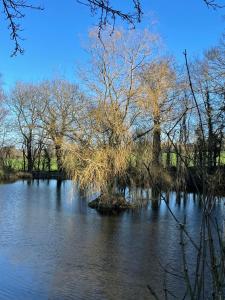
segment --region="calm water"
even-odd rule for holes
[[[162,264],[169,264],[180,270],[180,257],[179,232],[163,201],[157,208],[152,209],[151,202],[144,201],[145,207],[134,212],[126,212],[116,216],[103,216],[88,207],[85,199],[80,195],[69,181],[63,182],[61,187],[57,186],[57,181],[33,181],[32,183],[20,181],[12,184],[0,184],[0,299],[14,299],[18,300],[35,299],[85,299],[122,300],[153,299],[147,288],[148,283],[158,291],[163,287],[163,272],[158,262]],[[186,213],[191,234],[196,235],[201,209],[199,201],[190,194],[187,198],[176,201],[175,193],[170,193],[169,198],[170,204],[176,215],[181,218]],[[140,191],[134,195],[139,199],[152,196]],[[176,289],[178,296],[180,289],[177,284],[172,281],[168,284]],[[217,208],[218,214],[222,209],[222,204],[218,203]]]

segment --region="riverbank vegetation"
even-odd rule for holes
[[[218,192],[224,191],[225,166],[224,123],[225,104],[224,99],[224,42],[222,38],[218,44],[206,51],[201,59],[191,59],[184,52],[184,65],[180,65],[171,57],[163,53],[161,40],[159,36],[148,31],[127,31],[115,29],[111,37],[107,31],[99,41],[97,30],[92,30],[89,35],[90,41],[87,49],[90,59],[89,63],[79,67],[79,83],[73,83],[63,79],[55,79],[41,82],[37,84],[18,82],[8,94],[1,92],[1,142],[0,155],[1,175],[22,171],[31,174],[43,173],[55,171],[78,182],[81,188],[90,188],[98,191],[103,195],[102,199],[111,199],[127,185],[146,186],[160,185],[165,188],[180,191],[203,188],[202,183],[204,178],[208,190]]]

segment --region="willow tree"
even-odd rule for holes
[[[147,116],[152,124],[152,152],[151,159],[153,167],[159,167],[160,163],[161,149],[161,133],[162,125],[167,123],[170,121],[174,103],[174,92],[176,89],[176,75],[175,71],[172,66],[171,60],[167,58],[164,58],[159,60],[155,60],[149,64],[145,66],[140,75],[142,84],[142,97],[139,102],[143,112],[144,116]]]
[[[158,38],[146,31],[142,32],[130,32],[114,30],[112,37],[105,34],[103,43],[98,39],[96,31],[90,32],[90,42],[89,51],[91,58],[89,69],[81,72],[84,85],[90,100],[89,110],[87,114],[89,122],[85,125],[83,136],[83,141],[75,145],[67,145],[65,165],[72,175],[75,180],[79,182],[81,186],[92,186],[106,195],[105,199],[112,202],[112,196],[117,193],[116,187],[118,178],[125,175],[132,151],[133,135],[134,130],[138,125],[138,119],[140,112],[137,103],[140,93],[140,88],[138,74],[145,64],[150,60],[157,45]]]

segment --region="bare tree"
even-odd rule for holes
[[[3,149],[6,144],[6,136],[7,132],[6,128],[5,124],[6,125],[5,121],[7,112],[4,106],[4,97],[5,99],[2,89],[0,89],[0,168],[4,167],[5,162],[4,161]]]
[[[27,171],[29,172],[33,171],[38,152],[39,151],[40,141],[41,139],[43,142],[44,135],[42,130],[40,133],[40,122],[38,112],[38,108],[40,104],[40,95],[37,87],[31,84],[27,84],[17,83],[16,87],[15,87],[10,96],[9,103],[10,108],[15,118],[15,125],[18,131],[17,131],[21,136],[21,140],[24,157],[27,161]]]
[[[41,93],[41,100],[40,104],[38,108],[38,116],[42,123],[41,126],[45,131],[47,135],[52,141],[54,145],[57,162],[58,171],[63,171],[62,154],[62,146],[66,139],[74,137],[76,130],[79,126],[78,117],[81,113],[83,108],[81,107],[84,103],[84,98],[80,91],[79,92],[78,86],[63,80],[57,79],[59,80],[47,81],[41,84],[39,88]]]
[[[224,58],[224,45],[221,40],[220,45],[207,51],[206,52],[202,60],[195,61],[190,67],[192,73],[192,77],[195,88],[194,92],[199,106],[199,111],[202,121],[202,126],[201,131],[204,131],[206,142],[206,148],[199,147],[199,157],[202,162],[204,156],[206,159],[205,164],[207,164],[208,168],[216,167],[220,159],[220,155],[222,148],[222,144],[224,136],[224,109],[225,105],[224,78],[224,65],[225,67]],[[199,137],[200,131],[198,135]]]

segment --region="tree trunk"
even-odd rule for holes
[[[153,136],[153,140],[152,157],[152,164],[154,167],[158,167],[160,164],[161,145],[161,135],[160,122],[159,117],[155,117],[154,120]]]
[[[209,169],[211,169],[213,165],[213,142],[214,144],[213,135],[213,131],[212,114],[212,108],[210,102],[209,92],[207,90],[206,95],[206,113],[207,117],[208,135],[208,139],[207,160],[207,164]]]
[[[32,141],[33,139],[32,132],[30,129],[29,134],[26,138],[26,146],[27,156],[26,154],[27,160],[27,170],[28,172],[32,172],[33,170],[34,161],[32,151]]]
[[[62,151],[61,146],[60,144],[56,144],[55,146],[55,150],[57,163],[57,168],[59,172],[62,172],[63,171],[62,156]]]
[[[33,168],[33,164],[32,151],[31,145],[29,141],[28,140],[27,151],[27,160],[28,166],[27,168],[28,172],[32,172]]]
[[[23,170],[25,173],[26,169],[26,160],[25,151],[23,148]]]

